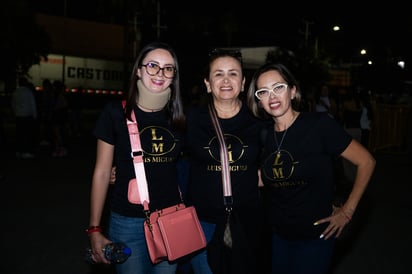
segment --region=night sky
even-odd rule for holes
[[[304,40],[307,34],[308,39],[317,39],[320,43],[335,42],[345,49],[353,49],[354,52],[362,48],[367,48],[375,54],[388,53],[396,57],[407,58],[411,57],[412,39],[412,17],[404,1],[399,4],[393,1],[380,5],[375,2],[371,5],[362,3],[350,4],[346,1],[330,1],[329,5],[322,1],[307,1],[303,3],[288,1],[270,1],[254,0],[242,5],[240,1],[193,1],[187,2],[171,1],[160,1],[160,23],[162,27],[160,31],[160,39],[171,40],[182,47],[193,46],[197,43],[220,46],[248,47],[253,46],[280,46],[292,49]],[[130,12],[132,8],[128,6],[117,9],[104,7],[106,1],[92,0],[67,0],[65,9],[63,0],[38,0],[29,2],[35,11],[58,15],[63,15],[65,10],[67,16],[82,19],[121,23],[130,21]],[[138,15],[141,22],[142,36],[149,40],[156,38],[157,32],[154,27],[157,17],[155,1],[145,0],[133,2],[143,3],[148,8],[140,9]],[[341,30],[338,35],[334,34],[331,29],[334,24],[341,25]],[[226,24],[231,31],[229,36],[222,26],[227,21],[233,21],[232,25]]]

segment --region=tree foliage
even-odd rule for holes
[[[39,63],[42,57],[46,58],[51,50],[51,39],[44,29],[36,23],[34,14],[30,9],[27,1],[23,0],[7,0],[2,2],[3,6],[0,13],[0,32],[3,36],[0,43],[0,58],[2,61],[0,67],[0,80],[6,81],[6,90],[8,85],[13,86],[18,75],[26,75],[31,66]]]
[[[311,48],[306,47],[302,47],[292,52],[292,51],[281,48],[277,50],[269,52],[266,58],[267,62],[275,62],[282,63],[288,67],[298,80],[303,91],[309,92],[314,88],[320,86],[321,84],[329,81],[331,77],[329,70],[329,67],[327,59],[319,57]]]

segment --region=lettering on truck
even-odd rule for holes
[[[67,78],[88,79],[102,80],[109,81],[122,81],[123,79],[123,74],[121,71],[111,70],[105,70],[93,68],[73,67],[68,67],[67,70]]]
[[[100,59],[85,58],[72,56],[66,56],[54,54],[49,54],[47,61],[42,59],[40,64],[32,66],[29,71],[33,84],[38,87],[41,87],[43,80],[47,78],[52,81],[59,80],[64,80],[65,84],[68,89],[82,87],[88,90],[110,90],[121,91],[124,87],[125,64],[123,62]]]

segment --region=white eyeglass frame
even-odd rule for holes
[[[264,88],[259,90],[255,91],[255,96],[260,100],[267,98],[269,98],[271,93],[276,94],[274,95],[279,95],[285,92],[288,88],[288,84],[284,83],[278,83],[271,89]],[[266,94],[268,95],[262,96],[258,94],[264,91],[269,93]]]

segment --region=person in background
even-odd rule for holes
[[[34,152],[36,138],[35,133],[35,127],[37,116],[37,107],[34,92],[27,78],[21,77],[19,80],[19,85],[12,94],[11,101],[11,106],[16,119],[16,157],[24,159],[31,159],[35,157]]]
[[[72,93],[70,97],[69,96],[70,114],[70,120],[69,118],[70,124],[70,135],[74,137],[79,137],[83,135],[83,116],[84,100],[84,96],[82,93],[84,89],[82,86],[79,86],[76,92]]]
[[[369,90],[363,90],[360,94],[361,111],[360,122],[361,133],[361,137],[360,141],[366,148],[370,148],[369,145],[370,133],[374,119],[374,112],[372,104],[372,101]]]
[[[358,93],[352,88],[348,88],[343,98],[342,106],[343,120],[343,124],[346,131],[355,139],[359,142],[361,142],[361,133],[362,133],[360,121],[361,120],[362,106],[359,97]],[[346,159],[342,159],[343,170],[344,176],[346,183],[352,185],[356,175],[356,166]]]
[[[362,110],[362,105],[357,91],[353,90],[353,88],[348,88],[344,96],[342,105],[343,113],[343,120],[344,126],[347,132],[360,143],[361,139],[361,132],[360,121]]]
[[[272,228],[272,273],[305,274],[327,274],[330,266],[336,238],[350,221],[367,187],[375,167],[375,158],[334,119],[324,112],[300,112],[296,111],[301,95],[297,80],[284,65],[268,63],[258,68],[251,80],[247,96],[248,105],[254,115],[261,118],[271,117],[274,124],[268,131],[263,153],[261,173],[262,181],[271,193],[271,205],[268,213]],[[339,155],[356,165],[357,171],[352,190],[342,205],[332,205],[336,183],[334,173],[334,159]]]
[[[258,271],[257,258],[257,251],[259,232],[259,224],[253,220],[259,220],[259,212],[260,194],[258,184],[258,176],[259,160],[262,144],[259,137],[264,127],[264,122],[252,116],[241,96],[244,92],[245,78],[242,65],[242,57],[240,51],[216,49],[209,54],[209,59],[204,78],[204,82],[210,102],[189,110],[187,114],[187,125],[185,154],[189,163],[189,171],[188,186],[186,198],[187,202],[195,206],[209,246],[213,237],[221,232],[226,222],[226,215],[223,194],[221,162],[219,152],[219,143],[209,113],[208,104],[212,105],[215,109],[227,143],[229,158],[233,203],[232,213],[244,234],[239,236],[232,230],[233,246],[229,256],[225,258],[224,253],[214,253],[209,247],[192,257],[190,262],[194,273],[254,273]],[[220,257],[224,266],[229,268],[231,272],[222,272],[212,258]]]
[[[39,95],[39,100],[38,98],[40,125],[39,123],[40,131],[40,145],[46,146],[51,144],[54,136],[53,132],[52,121],[53,114],[54,96],[54,90],[52,82],[48,79],[44,79],[42,83],[42,90]]]
[[[6,159],[7,152],[6,148],[7,144],[5,128],[4,123],[4,115],[5,117],[3,110],[0,109],[0,184],[5,178],[5,170],[7,170],[5,166],[6,162],[8,162]],[[1,98],[0,101],[1,103]]]
[[[337,114],[338,116],[337,106],[336,102],[330,94],[328,85],[324,84],[321,88],[319,93],[316,97],[314,110],[317,112],[324,112],[329,113],[332,117],[336,117],[338,120]]]
[[[67,130],[69,114],[69,104],[65,94],[66,87],[63,82],[57,80],[53,82],[54,96],[53,95],[54,101],[52,111],[52,118],[51,118],[53,134],[53,142],[54,150],[52,153],[52,157],[64,157],[68,155],[67,146],[67,139],[68,135]]]
[[[132,120],[130,111],[134,111],[139,129],[150,200],[149,206],[151,211],[168,207],[181,201],[178,185],[178,178],[177,161],[181,153],[182,138],[184,133],[185,118],[181,96],[178,60],[174,50],[167,44],[159,42],[153,42],[142,48],[136,60],[130,77],[128,93],[124,109],[120,100],[111,101],[106,105],[97,121],[94,131],[97,141],[96,163],[94,169],[91,189],[90,204],[90,216],[88,232],[94,261],[101,263],[109,263],[104,257],[102,249],[108,242],[122,242],[131,248],[132,254],[125,263],[115,265],[118,274],[165,273],[175,274],[177,263],[165,261],[153,266],[148,254],[143,227],[146,216],[141,205],[133,204],[128,201],[128,189],[129,181],[135,177],[134,165],[131,156],[131,147],[126,119]],[[115,181],[111,186],[109,201],[109,223],[108,236],[103,235],[102,222],[102,217],[110,182]],[[160,150],[152,150],[155,145]],[[112,171],[112,164],[117,168]],[[115,179],[111,176],[114,171]]]

